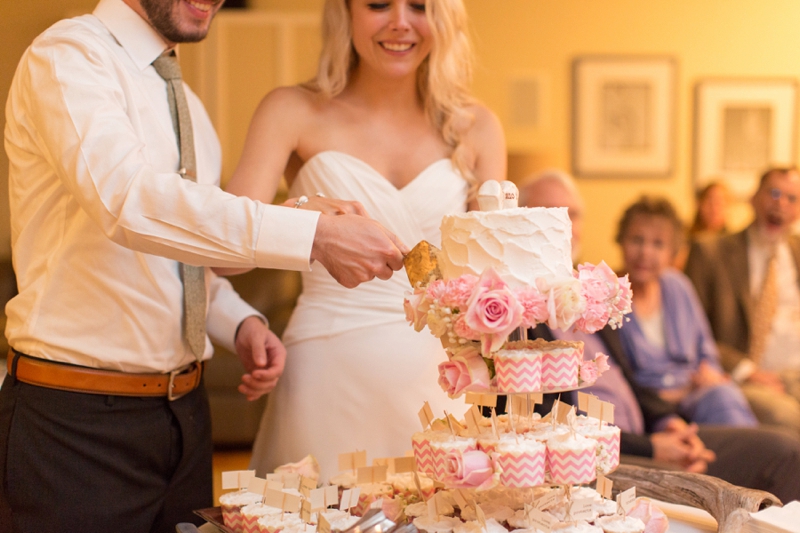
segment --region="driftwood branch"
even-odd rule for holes
[[[773,505],[783,505],[776,497],[767,492],[739,487],[714,477],[704,475],[681,472],[651,469],[628,465],[620,465],[617,470],[607,476],[614,481],[614,488],[623,491],[635,485],[637,495],[651,497],[669,503],[685,505],[705,510],[717,520],[719,533],[738,533],[743,525],[749,518],[749,512],[755,512]]]

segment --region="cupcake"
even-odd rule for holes
[[[299,515],[300,514],[287,512],[282,514],[264,516],[258,519],[257,523],[258,529],[258,533],[278,533],[291,528],[299,528],[304,526],[304,524]]]
[[[258,522],[259,519],[265,516],[273,516],[282,514],[282,510],[275,507],[268,506],[260,503],[250,504],[242,507],[240,511],[242,524],[240,529],[245,533],[256,533],[259,531]]]
[[[462,521],[458,518],[444,516],[440,516],[435,518],[428,517],[427,514],[413,519],[413,525],[421,531],[426,531],[429,533],[450,533],[457,527],[462,526]]]
[[[358,501],[351,513],[359,516],[363,516],[374,502],[385,497],[392,498],[394,490],[391,484],[387,483],[372,483],[359,485],[360,491]]]
[[[579,365],[583,358],[583,342],[559,341],[542,341],[537,339],[541,344],[542,378],[542,389],[547,390],[563,390],[578,388]]]
[[[604,533],[601,528],[582,521],[575,523],[562,524],[552,529],[550,533]]]
[[[583,425],[578,428],[578,433],[597,441],[597,467],[603,474],[607,474],[613,471],[619,466],[620,460],[620,437],[621,433],[619,428],[615,426],[605,425],[600,428],[596,421],[594,425]]]
[[[552,483],[557,484],[579,484],[588,483],[596,478],[596,442],[579,434],[568,433],[561,435],[557,435],[547,440],[547,463]]]
[[[261,503],[264,496],[250,492],[245,489],[241,490],[224,494],[219,497],[222,512],[224,525],[238,533],[242,533],[242,520],[241,509],[249,504]]]
[[[431,448],[430,447],[430,432],[417,432],[412,435],[412,448],[418,472],[428,475],[434,475],[434,467]]]
[[[536,341],[521,341],[508,343],[505,348],[498,351],[494,356],[497,391],[503,393],[529,393],[541,391],[542,385],[542,356],[541,343]]]
[[[418,501],[419,496],[413,473],[407,472],[405,473],[388,475],[387,482],[391,484],[394,491],[394,496],[398,496],[403,498],[407,501]],[[425,475],[418,475],[423,500],[426,500],[434,494],[435,488],[433,480]]]
[[[455,437],[451,435],[444,437],[438,437],[430,441],[434,467],[433,477],[439,481],[443,481],[445,477],[445,457],[451,451],[459,451],[464,452],[472,450],[477,450],[477,441],[475,438]]]
[[[506,487],[523,488],[534,487],[543,484],[545,480],[545,470],[547,453],[546,446],[540,442],[534,440],[520,439],[504,439],[499,442],[494,457],[500,471],[500,483]]]
[[[645,529],[645,524],[641,519],[628,516],[617,515],[613,516],[608,516],[600,518],[595,522],[597,526],[601,527],[604,533],[644,533]]]

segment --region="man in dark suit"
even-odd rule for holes
[[[693,243],[685,269],[694,284],[720,349],[723,366],[742,387],[757,417],[764,423],[782,425],[800,431],[800,296],[800,237],[791,234],[791,229],[800,214],[800,175],[796,169],[771,169],[762,176],[758,189],[752,198],[754,221],[744,230],[735,234]]]

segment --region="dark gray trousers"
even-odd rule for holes
[[[97,395],[62,391],[29,385],[15,380],[12,372],[0,388],[0,532],[40,533],[74,531],[105,533],[173,532],[177,522],[203,523],[191,511],[212,506],[212,453],[210,415],[207,395],[204,386],[171,403],[166,399]]]

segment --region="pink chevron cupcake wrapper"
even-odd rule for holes
[[[544,389],[566,389],[578,387],[578,377],[579,363],[582,358],[582,351],[574,348],[566,348],[547,351],[542,354],[542,372],[541,381]]]
[[[507,452],[500,452],[495,454],[497,464],[501,470],[500,479],[501,484],[507,487],[518,488],[525,488],[534,487],[544,484],[545,472],[546,454],[543,448],[537,452],[525,452],[521,453]]]
[[[539,353],[534,351],[525,351],[531,356],[526,358],[502,356],[502,351],[495,355],[495,366],[497,381],[497,388],[499,392],[512,393],[520,393],[537,392],[541,390],[542,380],[542,360]]]
[[[562,451],[548,448],[547,453],[547,463],[552,483],[557,484],[583,484],[588,483],[595,479],[596,475],[596,453],[594,447],[578,451],[566,449]]]
[[[433,478],[439,480],[443,480],[445,473],[445,460],[446,452],[443,448],[439,447],[431,447],[431,455],[433,466]]]
[[[419,435],[415,435],[412,439],[412,447],[418,471],[425,474],[430,475],[434,473],[434,467],[431,447],[430,446],[430,442],[426,437]]]
[[[603,466],[602,470],[604,474],[610,473],[618,467],[620,463],[620,436],[618,432],[617,434],[605,437],[597,438],[599,454],[599,461]]]
[[[242,533],[243,518],[240,511],[242,506],[236,505],[233,506],[229,505],[222,505],[222,510],[223,522],[226,527],[237,533]]]
[[[479,439],[477,442],[477,449],[485,453],[490,455],[497,450],[498,440],[491,438],[493,439]]]
[[[260,533],[260,527],[258,524],[259,516],[249,516],[241,515],[241,528],[243,533]]]

